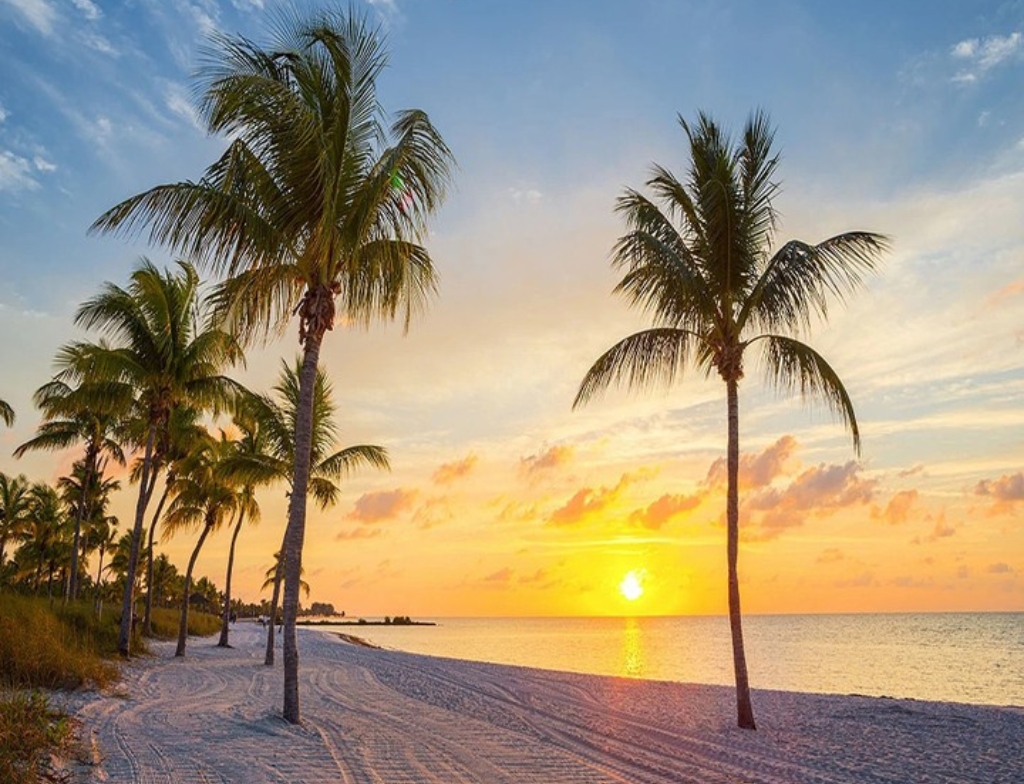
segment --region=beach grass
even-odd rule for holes
[[[152,612],[152,622],[153,636],[159,639],[172,639],[177,636],[180,622],[180,610],[176,608],[154,608]],[[190,610],[188,617],[188,636],[208,636],[220,632],[222,618],[218,615],[194,610]]]
[[[117,620],[112,614],[102,618],[97,617],[88,602],[76,603],[65,606],[42,599],[0,593],[0,687],[11,689],[70,689],[85,685],[102,686],[117,678],[117,669],[111,659],[117,652]]]
[[[53,757],[67,752],[73,740],[73,734],[70,720],[62,713],[50,707],[45,696],[37,692],[13,692],[6,694],[0,693],[0,780],[8,784],[36,784],[40,782],[62,780],[51,771]]]

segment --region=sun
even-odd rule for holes
[[[619,590],[623,597],[629,601],[635,601],[643,595],[644,591],[642,583],[643,574],[643,570],[630,570],[623,578],[619,585]]]

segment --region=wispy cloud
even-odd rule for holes
[[[974,83],[990,70],[1013,59],[1021,51],[1024,39],[1019,31],[1005,36],[994,35],[984,38],[973,38],[960,41],[951,48],[950,53],[954,59],[965,64],[954,76],[952,80],[962,83]]]
[[[474,468],[478,461],[476,455],[471,453],[461,460],[443,464],[434,472],[432,479],[437,484],[449,484],[468,475]]]
[[[103,14],[100,8],[90,0],[72,0],[73,5],[82,13],[85,18],[91,21],[95,21],[101,18]]]
[[[554,445],[540,453],[521,458],[520,463],[522,469],[528,474],[532,474],[555,468],[565,464],[570,461],[573,455],[573,447],[566,445]]]
[[[44,35],[49,36],[54,35],[54,26],[59,16],[54,6],[46,0],[0,0],[0,2],[5,2],[17,9],[31,25]]]
[[[32,174],[34,170],[32,162],[9,151],[1,151],[0,156],[0,191],[15,192],[25,190],[34,190],[40,187],[38,181],[33,178]]]

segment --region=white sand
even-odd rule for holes
[[[734,699],[729,688],[616,679],[456,661],[356,647],[320,630],[300,630],[302,726],[290,726],[280,718],[282,668],[262,665],[263,635],[258,625],[239,623],[232,629],[233,650],[215,648],[213,638],[190,641],[187,659],[172,659],[173,644],[156,644],[156,656],[130,664],[112,695],[81,695],[72,701],[86,740],[95,744],[98,763],[87,772],[86,781],[147,784],[270,784],[460,784],[598,784],[615,781],[621,784],[844,782],[1024,783],[1024,709],[758,691],[753,696],[760,730],[746,733],[733,727]]]

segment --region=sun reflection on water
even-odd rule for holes
[[[622,672],[626,677],[639,678],[644,676],[645,670],[644,652],[642,631],[636,618],[626,618],[623,633],[623,645]]]

